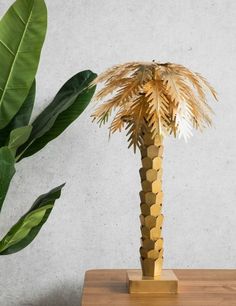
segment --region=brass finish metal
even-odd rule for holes
[[[163,216],[161,212],[163,196],[162,189],[162,163],[163,153],[162,136],[157,136],[153,139],[151,132],[146,131],[146,132],[143,138],[144,142],[141,149],[142,167],[140,173],[142,190],[140,193],[141,202],[140,206],[141,210],[140,220],[141,224],[141,239],[140,258],[143,276],[146,277],[155,277],[161,275],[163,260],[163,240],[161,236],[163,220]]]
[[[153,277],[146,277],[142,276],[142,271],[140,270],[128,270],[127,273],[127,278],[129,293],[173,293],[173,294],[177,293],[178,287],[178,280],[176,276],[172,270],[163,270],[161,276]]]
[[[162,136],[171,135],[175,137],[183,137],[187,140],[191,136],[194,128],[201,130],[211,124],[212,109],[207,103],[207,97],[206,92],[209,90],[213,97],[217,99],[216,93],[213,87],[199,74],[191,71],[182,65],[171,63],[147,62],[131,62],[114,66],[99,75],[91,84],[91,86],[101,84],[101,88],[97,92],[93,100],[102,101],[91,116],[100,124],[107,122],[109,117],[114,114],[114,118],[111,123],[109,132],[114,133],[126,129],[129,143],[129,147],[133,147],[135,152],[137,147],[141,148],[144,141],[147,147],[142,148],[142,155],[144,155],[143,165],[149,165],[151,159],[155,165],[154,170],[159,163],[153,160],[162,154],[163,148],[155,136],[162,135]],[[152,138],[143,134],[143,130],[147,127],[151,129]]]
[[[141,213],[140,219],[141,225],[142,244],[140,250],[142,271],[144,277],[156,277],[161,275],[163,259],[163,240],[161,235],[163,220],[163,216],[161,212],[163,195],[162,190],[162,178],[163,136],[172,134],[176,137],[183,137],[187,139],[191,136],[193,128],[202,130],[203,127],[211,125],[211,109],[207,102],[205,93],[208,89],[217,101],[217,96],[213,87],[200,75],[189,70],[181,65],[170,63],[159,63],[154,61],[150,63],[142,62],[133,62],[115,66],[102,73],[90,85],[103,84],[96,94],[95,100],[104,100],[91,116],[100,124],[106,123],[115,110],[115,114],[110,127],[110,132],[114,133],[125,128],[127,132],[129,147],[133,147],[135,152],[138,147],[141,152],[142,167],[140,173],[142,190],[140,194],[141,204],[140,203]]]

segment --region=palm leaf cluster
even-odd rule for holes
[[[205,127],[211,125],[211,115],[213,112],[211,108],[207,103],[206,92],[209,91],[217,101],[216,91],[200,74],[193,72],[181,65],[170,63],[163,64],[155,62],[131,62],[112,67],[101,74],[93,81],[92,85],[101,83],[101,87],[95,95],[95,100],[102,102],[96,109],[91,116],[100,124],[106,123],[111,114],[115,112],[114,117],[110,126],[110,133],[121,131],[124,127],[127,131],[129,146],[140,147],[143,142],[143,136],[146,130],[151,131],[152,136],[173,134],[175,136],[187,138],[191,136],[193,127],[201,130]]]

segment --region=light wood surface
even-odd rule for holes
[[[175,273],[179,281],[178,286],[178,295],[164,294],[130,294],[128,293],[126,276],[127,270],[92,270],[86,272],[81,306],[166,306],[236,306],[236,270],[184,270],[173,270]]]

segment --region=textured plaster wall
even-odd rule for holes
[[[204,135],[198,134],[187,143],[170,138],[165,140],[164,180],[165,201],[164,206],[165,268],[236,268],[236,224],[235,220],[236,212],[236,154],[235,131],[236,109],[236,1],[200,0],[163,1],[159,0],[100,1],[90,0],[47,0],[49,15],[48,33],[37,78],[38,84],[36,114],[45,107],[65,80],[80,70],[89,68],[99,73],[114,64],[132,60],[146,60],[171,61],[183,64],[207,77],[216,88],[219,94],[220,103],[215,105],[214,128],[207,130]],[[140,165],[139,156],[128,150],[124,133],[114,136],[109,143],[107,130],[99,128],[91,123],[90,116],[91,109],[88,109],[63,135],[35,156],[22,161],[19,165],[0,219],[0,230],[1,236],[26,211],[38,195],[65,181],[67,185],[49,220],[35,241],[28,248],[17,254],[0,258],[0,306],[79,305],[83,277],[86,270],[97,268],[128,268],[139,267],[138,251],[139,245],[139,184],[138,169]],[[0,15],[14,1],[0,0]]]

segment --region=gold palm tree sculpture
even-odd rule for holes
[[[193,72],[181,65],[170,63],[160,63],[154,62],[132,62],[114,66],[101,74],[93,81],[92,85],[101,83],[101,87],[95,95],[95,100],[102,102],[91,115],[100,125],[107,122],[110,116],[115,112],[113,121],[110,126],[110,133],[121,131],[124,127],[127,131],[129,147],[133,146],[135,152],[137,147],[141,150],[142,165],[140,172],[142,189],[140,193],[141,203],[141,238],[140,257],[143,276],[155,277],[161,274],[163,262],[163,249],[162,226],[163,222],[162,205],[163,200],[162,181],[163,137],[170,134],[187,139],[192,133],[193,128],[201,130],[205,127],[211,125],[211,118],[212,110],[206,100],[206,89],[210,92],[217,101],[216,91],[201,75]]]

